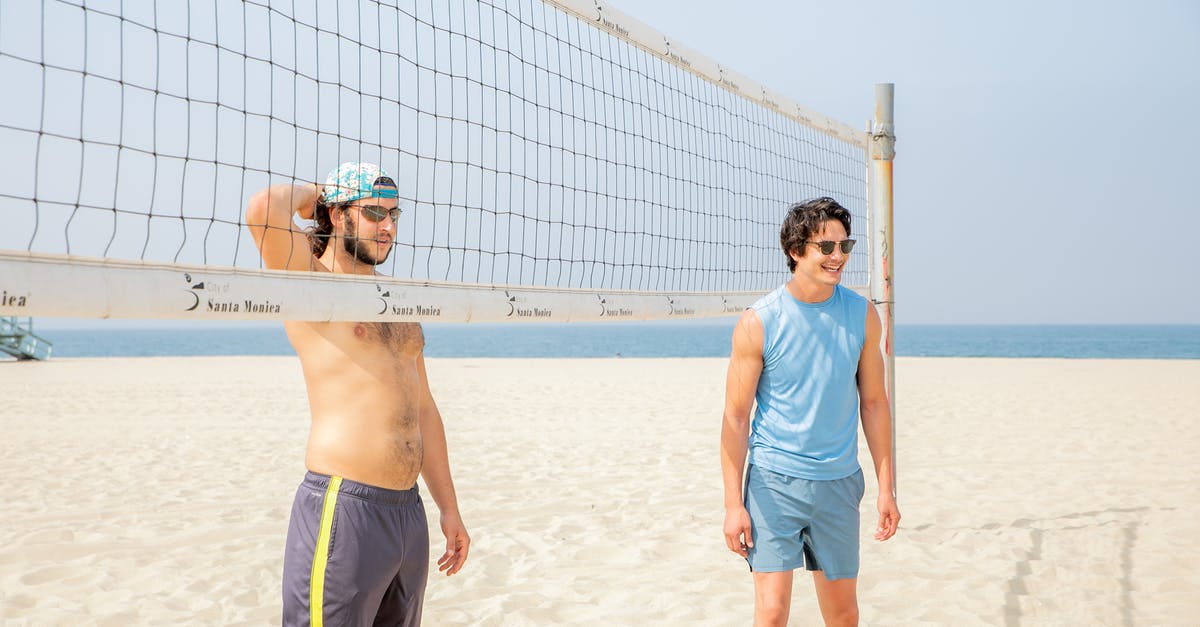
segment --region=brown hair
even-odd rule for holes
[[[319,257],[323,254],[327,247],[333,231],[333,225],[331,217],[331,210],[342,206],[337,204],[326,204],[323,195],[316,200],[313,216],[314,225],[305,231],[309,243],[314,256]]]
[[[831,197],[821,197],[791,205],[781,228],[780,237],[781,245],[785,254],[789,271],[795,271],[795,262],[790,253],[794,250],[799,250],[799,256],[804,256],[806,250],[804,245],[812,236],[820,231],[825,222],[837,219],[844,227],[848,236],[851,231],[851,213]]]

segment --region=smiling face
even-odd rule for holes
[[[808,241],[788,252],[795,265],[793,277],[799,285],[809,289],[814,289],[823,294],[827,292],[831,294],[834,287],[840,282],[845,265],[850,256],[843,252],[841,246],[833,246],[833,251],[827,255],[822,253],[817,243],[824,241],[840,242],[849,238],[844,225],[838,220],[831,219],[823,222],[819,231],[812,235]]]

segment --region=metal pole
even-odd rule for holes
[[[894,304],[892,252],[893,246],[893,162],[895,152],[895,139],[893,117],[894,83],[875,84],[875,114],[871,132],[870,200],[874,240],[878,244],[873,251],[871,292],[872,300],[880,311],[883,330],[881,342],[884,354],[886,383],[892,420],[892,452],[893,486],[897,485],[897,468],[894,351]]]

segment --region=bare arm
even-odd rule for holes
[[[420,413],[420,428],[423,446],[423,460],[421,474],[440,512],[440,525],[447,542],[446,552],[438,559],[439,570],[451,576],[461,570],[467,558],[470,546],[470,539],[460,514],[448,459],[448,450],[443,422],[429,387],[423,355],[419,355],[418,360],[419,389],[421,394]]]
[[[294,221],[295,214],[305,219],[311,219],[320,190],[316,184],[281,184],[269,187],[258,192],[251,197],[246,209],[246,224],[259,250],[266,267],[272,269],[303,270],[314,270],[312,251],[306,236]]]
[[[885,368],[879,345],[882,331],[878,315],[874,307],[868,303],[866,322],[866,335],[857,373],[860,402],[860,414],[864,432],[873,461],[879,490],[878,504],[879,520],[875,535],[876,540],[885,540],[893,536],[896,532],[900,518],[894,491],[892,433],[890,406],[885,387]]]
[[[759,379],[762,371],[763,327],[756,313],[748,309],[742,315],[733,332],[731,355],[727,376],[725,405],[722,424],[720,454],[724,488],[725,521],[723,530],[727,547],[744,558],[748,554],[747,547],[753,546],[751,523],[743,501],[743,471],[748,451],[750,416]]]

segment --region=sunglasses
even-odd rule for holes
[[[839,242],[833,241],[806,241],[805,243],[816,245],[823,255],[829,255],[833,253],[836,246],[840,247],[842,254],[850,254],[857,240],[852,239],[846,239]]]
[[[375,223],[382,222],[385,217],[390,217],[393,223],[397,223],[401,212],[401,208],[388,208],[377,205],[359,205],[358,208],[364,218],[371,222]]]

